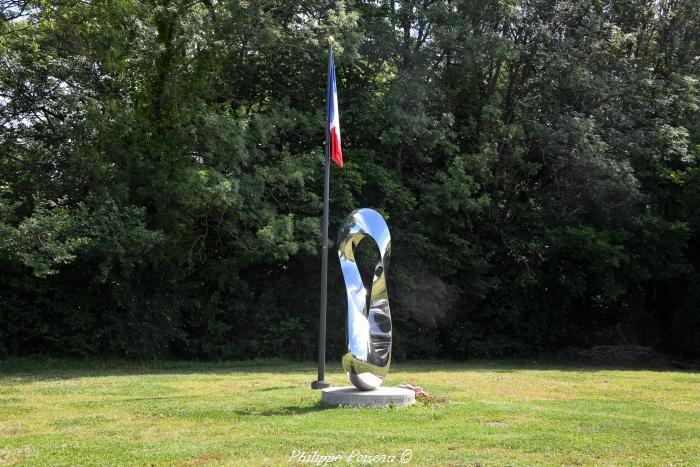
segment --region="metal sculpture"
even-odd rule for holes
[[[342,364],[351,383],[360,390],[372,390],[380,386],[389,370],[391,355],[392,325],[387,291],[386,276],[390,253],[391,240],[389,230],[386,223],[380,214],[371,209],[364,208],[352,212],[347,218],[339,233],[338,252],[347,292],[348,309],[347,316],[347,352],[342,359]],[[368,292],[363,283],[355,258],[355,250],[360,241],[369,236],[374,240],[379,249],[380,258],[374,269],[369,301],[367,297]]]

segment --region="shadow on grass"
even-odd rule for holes
[[[282,374],[309,373],[309,382],[313,379],[314,368],[310,362],[295,362],[279,359],[239,361],[207,362],[168,360],[136,361],[125,360],[75,359],[29,357],[27,358],[10,358],[0,360],[0,384],[23,384],[27,382],[92,377],[126,376],[171,375],[191,375],[195,374],[208,375],[263,374],[269,373]]]
[[[279,390],[294,389],[298,389],[298,386],[276,386],[274,387],[270,387],[258,389],[257,392],[266,392]]]
[[[315,377],[315,362],[297,362],[278,359],[268,359],[241,361],[204,362],[165,360],[143,361],[85,359],[66,359],[31,357],[0,360],[0,385],[26,384],[31,382],[96,377],[121,376],[174,375],[230,376],[260,374],[308,374],[309,384]],[[392,364],[393,373],[418,372],[422,373],[439,372],[484,372],[507,373],[522,371],[566,371],[592,373],[603,371],[638,371],[698,373],[698,369],[684,369],[667,366],[615,365],[592,364],[551,360],[474,360],[465,362],[428,360]],[[261,391],[268,391],[297,388],[297,386],[278,386],[258,389]],[[331,364],[327,370],[332,373],[343,373],[339,364]]]
[[[279,407],[269,408],[261,410],[252,410],[248,411],[242,410],[234,410],[233,413],[239,416],[248,417],[264,417],[300,415],[319,412],[333,409],[334,408],[323,405],[320,401],[314,405],[298,406],[291,405]]]

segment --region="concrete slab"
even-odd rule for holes
[[[327,406],[336,407],[372,407],[376,408],[392,406],[401,407],[409,406],[415,402],[415,394],[412,390],[395,387],[382,387],[369,391],[361,391],[354,387],[341,387],[339,388],[327,388],[322,390],[322,403]]]

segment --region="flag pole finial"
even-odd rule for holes
[[[327,37],[327,42],[329,45],[333,45],[335,42],[335,38],[331,35]]]

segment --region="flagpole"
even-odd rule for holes
[[[326,323],[327,299],[327,277],[328,255],[329,199],[330,165],[329,112],[327,108],[324,129],[324,183],[323,206],[322,235],[322,249],[321,254],[322,258],[321,269],[321,289],[319,323],[318,375],[316,380],[311,383],[312,389],[321,389],[331,387],[331,383],[325,380]],[[327,49],[329,65],[332,54],[332,45],[333,38],[329,36]],[[329,76],[328,80],[330,83],[330,65],[329,68]]]

